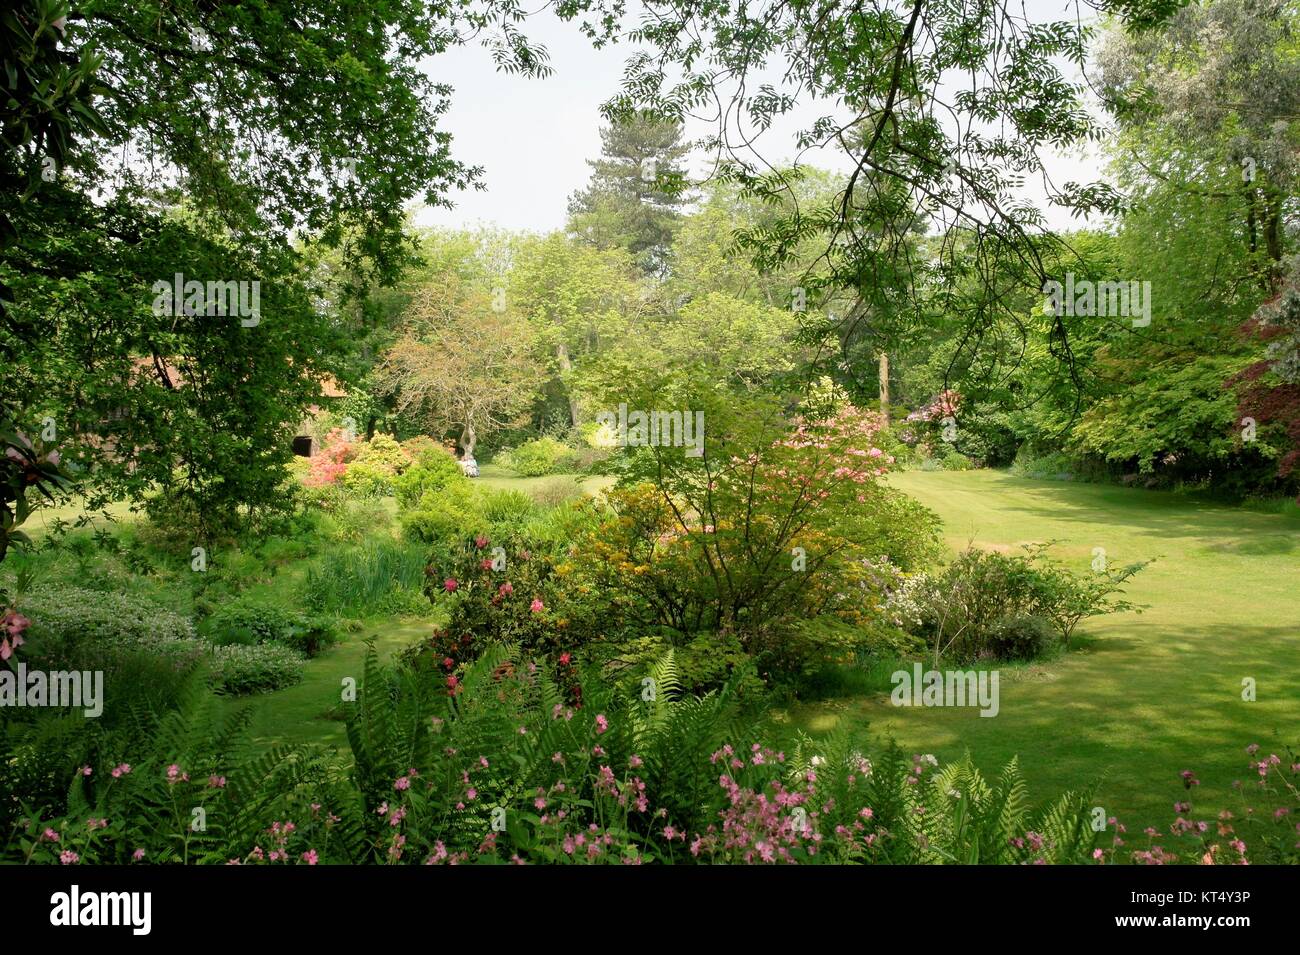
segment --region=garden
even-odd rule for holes
[[[567,4],[543,24],[511,3],[341,5],[329,15],[296,0],[207,5],[22,0],[5,21],[0,283],[0,863],[50,866],[476,864],[1276,865],[1300,863],[1300,68],[1295,9],[1240,2],[1102,4],[1090,17],[1006,25],[995,10],[943,4],[836,5],[772,4],[760,21],[743,5],[649,4],[658,25],[636,28],[600,1]],[[537,85],[558,69],[529,28],[634,51],[591,125],[600,143],[549,226],[486,224],[455,214],[452,197],[494,180],[455,151],[446,109],[471,91],[435,81],[419,64],[485,44],[495,71]],[[767,163],[726,136],[732,120],[780,131],[799,98],[743,84],[710,133],[705,95],[788,56],[816,101],[844,114],[815,119]],[[1057,147],[1098,143],[1104,178],[1026,198],[1023,172],[1058,173]],[[1052,225],[1049,207],[1088,215],[1087,224]]]

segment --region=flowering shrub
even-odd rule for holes
[[[1023,555],[1008,555],[968,547],[939,574],[917,573],[889,585],[884,610],[894,623],[925,639],[937,664],[942,657],[961,662],[983,659],[1027,659],[1043,654],[1056,642],[1067,647],[1078,624],[1088,617],[1128,611],[1141,612],[1140,606],[1120,597],[1124,584],[1146,566],[1147,561],[1080,575],[1047,559],[1048,545],[1025,545]],[[1056,640],[1046,639],[1054,632]]]
[[[355,455],[355,442],[348,440],[342,428],[334,428],[329,431],[323,446],[311,460],[310,472],[303,482],[306,487],[322,487],[332,485],[339,481],[346,472],[348,463]]]
[[[268,691],[295,684],[301,680],[305,654],[277,644],[232,645],[212,647],[210,657],[210,671],[214,684],[220,691],[234,695]]]
[[[844,406],[833,418],[815,422],[796,419],[768,427],[752,415],[715,439],[714,451],[695,460],[657,448],[608,495],[615,514],[578,547],[591,556],[616,616],[629,618],[642,630],[686,636],[703,632],[736,635],[745,651],[757,657],[765,674],[774,676],[852,657],[852,645],[834,625],[791,632],[798,622],[828,616],[848,626],[868,626],[879,617],[883,599],[869,562],[884,555],[907,565],[925,561],[935,552],[935,517],[877,482],[893,459],[872,444],[884,421],[879,415]]]
[[[570,466],[574,453],[570,447],[557,439],[547,436],[543,436],[526,442],[498,456],[499,463],[520,476],[531,477],[543,476],[564,470]]]
[[[536,535],[518,531],[498,543],[482,532],[463,544],[446,563],[430,567],[426,590],[447,612],[447,624],[415,650],[412,659],[427,660],[446,674],[450,690],[454,692],[458,671],[492,642],[509,641],[531,655],[544,655],[568,669],[578,651],[601,637],[613,624],[602,607],[592,572],[579,558],[580,548],[552,542]],[[572,693],[577,683],[567,679],[568,690]]]

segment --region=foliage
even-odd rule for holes
[[[889,460],[872,442],[881,425],[878,417],[849,407],[827,421],[764,422],[761,408],[747,407],[732,418],[706,417],[711,426],[704,454],[694,459],[673,448],[643,448],[610,498],[615,513],[579,550],[591,555],[608,589],[618,588],[609,605],[632,626],[683,643],[699,632],[734,634],[747,652],[756,655],[765,674],[803,665],[790,656],[792,648],[813,646],[789,631],[794,622],[832,614],[851,627],[868,623],[878,612],[885,595],[874,586],[870,561],[886,555],[909,567],[935,554],[934,516],[875,482]],[[820,650],[805,662],[811,666],[826,662]]]
[[[402,447],[389,435],[376,433],[358,449],[342,476],[343,485],[355,493],[370,496],[390,496],[393,492],[396,478],[407,469],[410,460]]]
[[[439,491],[451,484],[464,484],[467,480],[455,457],[443,447],[437,446],[420,451],[409,467],[394,479],[394,490],[400,507],[406,509],[416,506],[426,493]]]
[[[1123,585],[1150,562],[1135,563],[1116,569],[1109,568],[1102,554],[1091,575],[1079,574],[1051,561],[1046,554],[1051,544],[1024,545],[1024,556],[967,547],[940,573],[911,575],[890,593],[887,606],[892,617],[902,626],[926,638],[936,667],[945,658],[964,663],[984,659],[1026,659],[1039,655],[1049,647],[1043,636],[1043,622],[1049,622],[1062,646],[1068,646],[1078,623],[1091,616],[1141,610],[1140,606],[1114,596],[1123,593]]]
[[[240,600],[223,605],[204,622],[201,631],[207,639],[219,645],[250,645],[268,643],[277,643],[300,652],[311,658],[339,640],[333,622],[327,618],[315,617],[270,603]]]
[[[212,647],[209,668],[214,686],[220,692],[237,695],[275,690],[295,684],[301,680],[305,655],[297,650],[277,644],[261,644],[249,645],[237,643]]]
[[[545,435],[522,444],[499,455],[496,461],[520,476],[535,477],[552,474],[569,469],[572,452],[568,446],[552,437]]]
[[[308,566],[303,597],[305,604],[316,613],[347,614],[359,617],[382,613],[412,612],[427,604],[423,596],[427,558],[425,547],[381,539],[368,541],[358,546],[328,552],[316,563]]]

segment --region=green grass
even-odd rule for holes
[[[252,710],[251,736],[255,742],[264,746],[278,743],[299,744],[319,744],[347,750],[346,731],[340,709],[344,679],[354,679],[358,688],[363,684],[363,666],[367,640],[372,641],[382,660],[430,633],[434,626],[433,618],[377,618],[364,622],[360,632],[347,634],[342,642],[307,662],[303,680],[294,686],[256,696],[227,699],[225,705],[232,709],[248,707]]]
[[[994,471],[898,473],[889,481],[935,510],[944,521],[945,541],[956,550],[971,542],[991,549],[1059,538],[1056,555],[1086,571],[1095,547],[1103,547],[1111,564],[1159,558],[1130,583],[1127,596],[1149,610],[1085,621],[1069,654],[1047,663],[1003,669],[1000,715],[981,719],[975,709],[892,707],[886,693],[796,707],[787,714],[795,725],[817,734],[840,728],[867,734],[875,744],[892,735],[908,750],[954,759],[968,749],[983,769],[994,769],[1018,755],[1036,800],[1098,783],[1098,804],[1127,825],[1134,842],[1146,843],[1138,830],[1145,825],[1167,828],[1175,800],[1192,798],[1199,819],[1233,804],[1232,780],[1249,778],[1245,748],[1252,741],[1284,756],[1286,745],[1300,745],[1300,523],[1291,517],[1191,501],[1186,496],[1111,486],[1038,481]],[[1196,771],[1202,786],[1185,794],[1178,775],[1187,768]],[[1256,680],[1258,702],[1242,701],[1242,679]]]
[[[481,485],[502,490],[516,490],[526,492],[530,489],[556,478],[575,477],[575,475],[565,473],[536,477],[520,477],[499,465],[490,463],[480,466],[480,476],[477,480]],[[585,491],[593,495],[613,485],[615,478],[603,476],[589,476],[581,479],[581,483]]]

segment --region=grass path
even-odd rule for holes
[[[1035,800],[1098,783],[1098,802],[1135,832],[1144,825],[1168,826],[1174,801],[1185,796],[1178,773],[1193,769],[1203,784],[1192,795],[1199,819],[1232,804],[1232,781],[1248,776],[1245,746],[1253,741],[1283,756],[1287,745],[1300,746],[1300,523],[1291,518],[1196,502],[1180,495],[1108,486],[1029,480],[994,471],[898,473],[889,480],[940,514],[947,543],[956,550],[970,542],[991,548],[1057,538],[1056,555],[1086,570],[1095,547],[1104,547],[1111,564],[1159,558],[1130,583],[1127,596],[1149,610],[1084,622],[1076,639],[1077,649],[1056,661],[1003,672],[1000,715],[981,719],[975,709],[904,709],[891,706],[887,695],[800,706],[789,714],[795,724],[816,733],[841,728],[867,733],[874,742],[893,735],[906,749],[953,760],[969,749],[980,767],[990,772],[1018,754]],[[1242,701],[1242,680],[1256,680],[1258,702]]]

